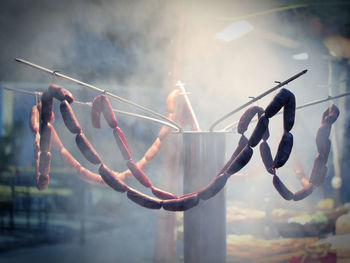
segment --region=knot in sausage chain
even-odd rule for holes
[[[161,130],[155,142],[138,163],[134,162],[126,139],[122,130],[118,127],[118,123],[108,99],[105,95],[100,95],[95,98],[91,110],[91,117],[92,125],[96,128],[100,128],[100,118],[101,112],[107,123],[113,130],[113,134],[117,145],[132,175],[144,186],[151,189],[152,192],[159,200],[137,191],[129,186],[121,179],[120,174],[113,171],[106,166],[83,133],[70,105],[74,99],[70,92],[58,86],[53,84],[43,94],[41,100],[41,113],[39,122],[39,106],[35,105],[32,109],[30,116],[30,124],[32,131],[36,133],[35,146],[35,156],[37,167],[37,188],[42,189],[48,188],[51,154],[51,136],[53,140],[53,147],[58,150],[64,163],[75,171],[82,179],[91,183],[104,184],[119,192],[127,192],[127,197],[137,204],[150,209],[158,209],[162,207],[169,211],[184,211],[197,205],[200,200],[206,200],[216,195],[225,185],[229,177],[244,167],[252,157],[254,147],[262,140],[260,151],[266,169],[274,175],[273,182],[276,189],[287,200],[299,200],[306,194],[293,194],[284,186],[275,173],[275,169],[283,166],[288,159],[293,145],[293,137],[289,132],[294,124],[295,110],[295,97],[290,91],[283,89],[277,94],[265,110],[257,106],[249,108],[240,119],[238,126],[238,132],[242,135],[237,147],[228,162],[208,186],[195,192],[178,197],[173,194],[154,187],[149,179],[141,169],[155,157],[170,129],[164,126]],[[61,101],[60,110],[65,125],[70,132],[76,135],[76,144],[83,155],[90,163],[99,165],[98,175],[81,166],[63,146],[50,122],[53,117],[52,106],[53,98]],[[324,174],[325,162],[329,152],[328,138],[331,124],[336,120],[340,111],[333,105],[323,115],[322,124],[317,136],[319,152],[319,156],[315,173],[321,170]],[[269,136],[268,126],[270,118],[276,114],[284,106],[284,134],[281,140],[275,159],[272,160],[270,149],[266,141]],[[257,113],[259,120],[252,134],[248,140],[244,135],[250,122]],[[322,183],[318,175],[311,175],[310,182],[310,189]],[[171,111],[168,116],[174,116],[173,107],[174,101],[170,99]],[[169,97],[176,98],[174,91]],[[310,190],[306,189],[301,190],[310,194]],[[40,130],[38,127],[40,121]]]

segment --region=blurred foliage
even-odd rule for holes
[[[20,148],[23,143],[23,139],[24,129],[22,121],[16,121],[11,125],[4,125],[3,130],[3,134],[0,138],[0,172],[9,171],[11,166],[16,166],[18,159],[18,154],[17,154],[20,150]]]

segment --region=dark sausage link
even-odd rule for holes
[[[116,174],[111,170],[103,164],[101,164],[101,166],[99,168],[99,173],[106,184],[107,184],[113,189],[119,192],[124,192],[128,190],[129,188],[126,184],[117,178],[117,174]]]
[[[339,110],[336,105],[332,104],[327,110],[329,110],[324,113],[323,118],[324,116],[323,121],[325,123],[333,124],[337,119],[339,115]]]
[[[313,186],[314,185],[310,184],[309,185],[298,191],[294,194],[293,200],[295,201],[299,201],[305,198],[310,195],[313,191]]]
[[[277,175],[274,175],[273,178],[273,184],[275,188],[282,197],[286,200],[292,200],[294,196],[292,192],[284,185]]]
[[[131,152],[125,137],[123,132],[122,131],[119,127],[115,127],[113,130],[113,134],[114,136],[119,149],[122,155],[125,160],[130,160],[131,158]]]
[[[76,136],[76,143],[79,149],[86,159],[92,163],[93,164],[100,164],[101,162],[101,160],[99,156],[93,147],[89,142],[83,133],[81,133]]]
[[[260,141],[265,133],[267,128],[268,128],[269,121],[267,117],[264,115],[262,115],[259,119],[257,124],[255,128],[248,141],[248,145],[251,147],[255,147]]]
[[[331,131],[331,124],[327,123],[323,123],[318,130],[316,136],[316,145],[320,145],[328,139]]]
[[[175,199],[179,198],[177,196],[173,194],[160,189],[153,186],[151,186],[152,193],[158,198],[162,200]]]
[[[199,203],[199,199],[198,194],[193,194],[178,199],[168,200],[164,200],[163,203],[163,207],[165,210],[172,211],[185,211],[195,206]]]
[[[199,198],[203,200],[207,200],[211,198],[217,194],[225,185],[227,181],[228,177],[228,175],[226,174],[221,174],[213,179],[211,183],[206,187],[200,190],[198,193]]]
[[[135,190],[136,189],[129,188],[127,192],[127,197],[134,202],[143,207],[151,209],[160,209],[162,206],[163,201],[158,199],[152,198],[142,193]]]
[[[66,126],[70,132],[74,134],[78,134],[81,133],[81,128],[70,105],[67,100],[63,100],[60,105],[60,109],[63,120]]]
[[[259,148],[261,157],[265,167],[268,172],[273,175],[275,174],[275,170],[273,167],[273,161],[271,151],[269,145],[267,144],[268,143],[264,141],[260,144]]]
[[[74,98],[71,93],[67,90],[55,84],[51,84],[48,89],[48,91],[52,97],[53,97],[60,101],[66,100],[70,103],[69,104],[73,103],[74,99]]]
[[[291,133],[287,132],[285,132],[284,135],[283,135],[278,148],[277,153],[274,160],[274,168],[278,168],[283,166],[287,161],[290,155],[292,149],[293,143],[293,137]]]
[[[127,162],[127,166],[130,170],[135,178],[143,185],[148,188],[152,185],[150,181],[140,168],[139,168],[133,160],[128,160]]]
[[[53,99],[49,92],[45,91],[42,95],[41,100],[42,104],[41,111],[41,121],[44,122],[49,122],[52,120],[53,104]]]
[[[259,118],[261,114],[265,112],[264,111],[261,107],[255,106],[252,107],[248,108],[243,114],[240,119],[237,127],[237,131],[239,134],[243,134],[248,128],[248,126],[252,119],[257,113]]]
[[[279,92],[273,99],[270,104],[266,107],[265,112],[266,117],[269,118],[273,117],[288,101],[292,93],[288,90],[284,88],[282,88]]]
[[[252,156],[253,152],[252,148],[247,145],[240,153],[232,162],[226,170],[227,175],[231,175],[237,172],[241,169],[248,163]]]
[[[326,160],[323,155],[319,154],[315,158],[313,167],[309,181],[314,185],[316,186],[320,185],[320,182],[322,179],[323,174],[326,167],[327,158]]]
[[[295,114],[296,104],[295,97],[293,93],[290,93],[290,97],[288,101],[284,107],[283,118],[283,122],[284,128],[286,131],[290,131],[294,125],[295,118]]]
[[[331,146],[331,142],[328,138],[323,141],[321,141],[316,138],[316,143],[318,152],[327,160],[329,155]]]

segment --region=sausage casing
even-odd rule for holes
[[[86,159],[92,163],[93,164],[100,164],[101,162],[101,160],[99,156],[93,147],[89,142],[83,133],[81,133],[76,136],[76,143],[79,149]]]
[[[150,197],[142,193],[137,191],[134,189],[129,188],[127,192],[127,197],[134,202],[146,208],[153,209],[160,209],[162,206],[163,201],[153,198]]]
[[[119,127],[115,127],[113,130],[113,134],[114,136],[119,149],[122,155],[125,160],[130,160],[131,158],[131,152],[125,137],[123,132],[122,131]]]
[[[78,134],[81,132],[81,128],[70,105],[67,100],[63,100],[60,105],[60,109],[63,120],[66,126],[70,132],[74,134]]]

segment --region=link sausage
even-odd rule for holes
[[[284,128],[286,131],[290,131],[292,128],[294,124],[295,118],[295,114],[296,106],[295,97],[293,93],[290,93],[290,96],[288,101],[284,107],[283,118],[283,122]]]
[[[310,195],[313,191],[313,186],[314,185],[310,184],[309,185],[298,191],[294,194],[293,200],[295,201],[299,201],[305,198]]]
[[[103,164],[101,164],[98,171],[105,183],[109,185],[110,187],[119,192],[124,192],[128,190],[129,188],[126,184],[117,178],[117,174],[116,174],[106,166]]]
[[[240,153],[232,162],[226,170],[227,174],[230,175],[231,175],[237,172],[241,169],[248,163],[252,156],[253,152],[252,148],[247,145]]]
[[[163,201],[162,201],[158,199],[152,198],[142,193],[135,190],[136,189],[129,188],[127,192],[127,197],[134,202],[146,208],[153,209],[160,209],[162,206]]]
[[[60,105],[60,109],[63,120],[66,126],[70,132],[74,134],[78,134],[81,132],[81,128],[70,105],[67,100],[63,100]]]
[[[287,132],[286,131],[282,137],[282,138],[278,147],[277,153],[274,160],[274,168],[278,168],[283,166],[287,161],[289,157],[292,150],[293,142],[293,137],[291,133]]]
[[[208,186],[200,190],[198,193],[199,198],[203,200],[207,200],[211,198],[217,194],[225,185],[227,181],[228,177],[228,175],[226,174],[222,174],[214,178]]]
[[[127,166],[130,170],[135,178],[143,185],[148,188],[152,186],[151,182],[150,181],[147,177],[143,172],[136,164],[133,160],[128,160],[127,162]]]
[[[81,133],[76,136],[76,143],[79,149],[86,159],[92,163],[93,164],[100,164],[101,162],[101,160],[99,156],[93,147],[87,139],[84,134],[85,133]]]
[[[274,175],[273,178],[273,184],[275,188],[282,197],[286,200],[292,200],[294,195],[293,194],[282,182],[277,175]]]
[[[259,148],[261,157],[263,162],[266,169],[269,173],[274,175],[275,174],[275,170],[273,167],[273,161],[271,151],[269,145],[268,146],[267,142],[264,141],[260,144]]]
[[[267,117],[264,115],[260,116],[260,117],[256,126],[248,141],[248,145],[251,147],[255,147],[260,141],[265,133],[267,128],[268,128],[269,121]]]
[[[282,88],[279,92],[273,99],[267,107],[266,106],[265,113],[266,117],[269,118],[273,117],[288,101],[290,98],[292,93],[288,90],[284,88]]]
[[[264,113],[264,112],[263,108],[257,106],[253,106],[253,107],[248,108],[243,114],[240,119],[237,127],[237,131],[239,134],[243,134],[248,128],[249,124],[254,116],[255,116],[257,113],[259,118],[260,116],[260,115]]]
[[[163,203],[163,207],[165,210],[172,211],[185,211],[195,206],[199,203],[199,199],[198,194],[194,194],[192,195],[188,195],[188,196],[177,199],[169,200],[164,200]]]
[[[158,198],[162,200],[175,199],[179,198],[177,196],[173,194],[160,189],[153,186],[151,186],[152,193]]]
[[[113,134],[114,136],[119,149],[122,155],[125,160],[130,160],[131,158],[131,152],[125,137],[123,132],[122,131],[119,127],[115,127],[113,130]]]

